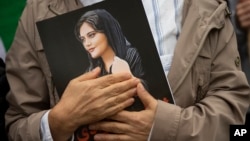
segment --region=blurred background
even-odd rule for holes
[[[0,57],[4,59],[5,60],[6,51],[10,48],[16,29],[18,21],[25,5],[26,1],[27,0],[0,0]]]

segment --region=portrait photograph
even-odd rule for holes
[[[73,11],[56,16],[52,18],[37,22],[37,27],[52,74],[52,79],[54,79],[56,88],[60,96],[69,82],[69,81],[78,76],[92,70],[97,67],[101,68],[101,76],[114,73],[125,72],[131,73],[135,77],[139,78],[144,86],[152,95],[158,99],[163,99],[168,102],[174,103],[170,89],[162,67],[146,15],[141,1],[139,0],[128,1],[124,0],[108,0],[110,1],[105,1]],[[135,108],[132,110],[138,110],[143,107],[137,106],[141,108]]]
[[[170,88],[168,86],[168,82],[163,70],[146,15],[141,0],[135,0],[131,1],[123,0],[109,0],[89,6],[45,20],[37,22],[37,26],[47,59],[58,94],[61,96],[69,82],[76,77],[92,70],[97,67],[100,67],[101,71],[100,77],[111,74],[123,72],[126,72],[139,79],[147,91],[149,91],[156,99],[160,99],[166,102],[174,103]],[[92,131],[88,129],[88,125],[83,125],[76,130],[74,140],[79,141],[92,141],[95,134],[103,131]],[[137,111],[144,109],[143,104],[137,96],[134,96],[135,102],[126,110]]]

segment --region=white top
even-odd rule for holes
[[[177,40],[181,30],[182,9],[184,1],[185,0],[142,0],[150,26],[154,39],[161,61],[166,77],[167,75],[171,65],[173,54]]]

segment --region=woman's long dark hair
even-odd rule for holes
[[[108,40],[109,45],[110,45],[115,53],[115,55],[123,59],[125,59],[127,51],[130,45],[130,44],[126,39],[118,22],[110,13],[103,9],[98,9],[90,11],[89,11],[83,14],[78,21],[75,28],[75,33],[78,39],[82,42],[80,38],[80,29],[83,23],[85,22],[89,24],[95,31],[101,32],[105,34]],[[104,67],[103,64],[104,66],[102,59],[100,58],[95,59],[91,57],[89,53],[88,54],[90,66],[87,71],[89,71],[98,66]]]

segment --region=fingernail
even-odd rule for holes
[[[134,82],[137,83],[141,82],[140,81],[140,79],[136,78],[134,78]]]
[[[139,83],[138,86],[139,89],[144,90],[145,90],[143,85],[141,84],[143,83]]]
[[[130,98],[129,100],[128,98],[128,102],[131,104],[133,104],[135,100],[134,98]]]

